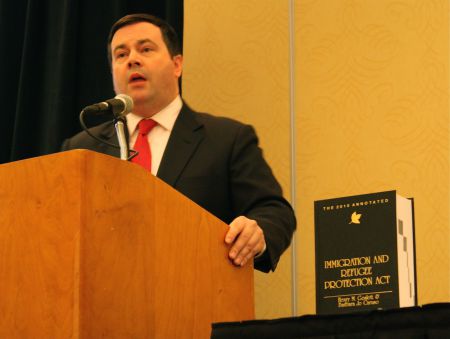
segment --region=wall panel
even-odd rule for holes
[[[289,198],[290,192],[289,101],[289,69],[288,2],[276,0],[231,0],[227,1],[209,0],[185,0],[185,42],[184,49],[185,61],[183,77],[183,96],[195,109],[233,118],[251,124],[256,128],[265,156],[283,187],[285,196]],[[280,317],[290,315],[290,256],[289,251],[283,257],[275,273],[269,275],[257,273],[255,281],[256,305],[256,315],[260,318]]]
[[[298,199],[297,210],[302,211],[301,237],[298,267],[300,314],[314,312],[314,292],[313,200],[395,189],[402,195],[415,198],[419,303],[449,300],[449,86],[449,10],[447,1],[383,0],[354,1],[350,0],[298,0],[295,7],[296,93],[298,130],[297,139],[297,169],[299,176],[296,188]]]

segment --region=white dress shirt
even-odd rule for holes
[[[151,118],[158,123],[148,134],[148,139],[151,150],[151,174],[156,175],[160,165],[162,157],[168,142],[172,130],[176,120],[181,110],[183,103],[181,97],[177,96],[171,103],[159,112],[152,116]],[[127,123],[129,135],[129,146],[132,150],[138,135],[138,130],[137,126],[142,117],[134,114],[134,113],[127,114]]]

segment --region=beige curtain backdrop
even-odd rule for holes
[[[185,0],[185,16],[183,96],[193,108],[218,115],[231,117],[255,126],[265,155],[284,189],[285,196],[290,199],[291,189],[295,190],[298,225],[296,236],[296,270],[292,272],[290,250],[284,255],[276,272],[272,274],[256,274],[256,315],[258,319],[291,316],[291,275],[295,273],[298,315],[315,313],[314,240],[313,201],[321,199],[395,189],[403,196],[415,198],[417,268],[419,304],[450,300],[449,163],[450,82],[449,57],[449,0]],[[291,172],[291,157],[295,158],[295,174]],[[295,121],[294,133],[291,133],[291,121]],[[290,55],[294,56],[294,65],[289,64]],[[289,20],[290,15],[294,18],[292,27]]]

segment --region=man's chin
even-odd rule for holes
[[[133,99],[134,106],[135,105],[142,105],[146,103],[149,100],[148,95],[148,91],[139,93],[141,91],[132,91],[127,94]]]

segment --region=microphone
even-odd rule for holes
[[[116,97],[99,103],[87,106],[83,110],[83,111],[90,114],[99,115],[106,113],[112,113],[116,118],[124,116],[131,112],[133,108],[133,101],[131,97],[127,95],[123,94],[118,94]]]

